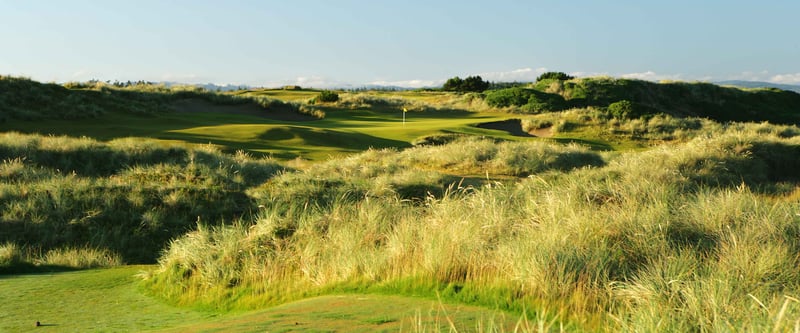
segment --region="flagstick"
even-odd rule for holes
[[[403,108],[403,126],[405,126],[405,121],[407,109],[405,108]]]

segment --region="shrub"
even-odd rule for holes
[[[635,118],[636,114],[633,103],[627,100],[622,100],[617,102],[613,103],[608,106],[608,111],[614,118],[621,119],[628,119]]]
[[[529,111],[535,112],[552,111],[559,111],[567,108],[567,104],[563,97],[557,94],[552,94],[533,90],[531,95],[530,95],[526,104],[523,109]]]
[[[503,89],[488,92],[485,99],[488,105],[495,107],[499,107],[520,106],[526,104],[531,95],[531,91],[532,90],[518,87]]]
[[[545,119],[544,120],[540,119],[523,119],[521,122],[521,126],[523,131],[528,132],[541,129],[549,128],[553,126],[553,121]]]
[[[540,82],[539,81],[551,79],[563,81],[574,79],[576,77],[574,77],[562,72],[546,72],[537,77],[536,82]]]
[[[325,90],[321,91],[319,95],[317,96],[316,100],[320,102],[335,102],[339,100],[339,94],[333,91]]]
[[[486,94],[486,101],[488,105],[495,107],[504,107],[517,106],[528,112],[557,111],[563,110],[567,108],[568,104],[563,97],[557,94],[553,94],[540,91],[533,89],[529,89],[517,87],[492,91]]]
[[[244,192],[247,188],[261,184],[284,168],[269,160],[250,157],[243,153],[232,155],[224,154],[210,147],[189,149],[163,146],[153,142],[143,142],[139,139],[121,139],[103,143],[86,138],[48,137],[3,132],[0,139],[0,242],[10,242],[25,248],[32,247],[44,253],[57,248],[61,250],[47,254],[47,262],[82,262],[82,266],[100,265],[104,262],[116,262],[116,257],[130,263],[152,263],[168,241],[194,227],[197,222],[249,214],[253,202]],[[0,261],[15,257],[13,247],[0,245]]]
[[[464,80],[457,76],[452,78],[451,78],[446,81],[443,86],[443,90],[448,91],[456,91],[463,85],[463,81]]]
[[[14,265],[22,261],[22,254],[19,248],[16,244],[9,242],[4,243],[0,245],[0,268]]]
[[[119,255],[115,253],[105,249],[77,248],[64,248],[60,249],[54,249],[47,252],[41,260],[42,264],[76,268],[86,268],[109,267],[122,265],[123,261]]]
[[[443,90],[447,91],[468,92],[480,92],[484,91],[489,88],[489,82],[485,81],[479,76],[470,76],[462,80],[460,77],[456,76],[447,80],[443,86]]]

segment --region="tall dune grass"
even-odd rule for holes
[[[722,135],[697,137],[685,144],[666,146],[639,153],[593,155],[603,163],[576,163],[577,168],[532,167],[520,181],[448,186],[438,195],[429,195],[420,200],[407,200],[391,191],[377,192],[373,188],[385,174],[401,174],[406,165],[423,165],[438,173],[451,167],[461,171],[480,168],[437,162],[449,154],[477,165],[499,163],[503,144],[479,141],[402,151],[372,151],[349,159],[333,161],[300,174],[286,173],[249,192],[262,205],[255,221],[242,220],[233,225],[199,229],[173,241],[160,261],[160,269],[147,277],[148,288],[176,302],[226,308],[251,308],[329,292],[388,292],[427,296],[527,313],[529,318],[545,316],[570,330],[609,331],[779,331],[795,327],[800,319],[800,274],[800,220],[797,199],[800,164],[800,137],[751,125],[729,126]],[[531,159],[550,161],[572,154],[576,147],[540,147],[535,144],[506,147]],[[280,197],[303,198],[310,190],[328,199],[275,202]]]
[[[197,222],[215,224],[249,214],[254,210],[253,200],[244,193],[247,189],[262,183],[284,168],[270,159],[254,158],[242,152],[232,155],[224,154],[212,147],[186,148],[162,145],[153,141],[125,139],[105,143],[86,138],[28,135],[13,133],[0,133],[0,242],[9,242],[24,248],[39,249],[45,258],[93,256],[92,251],[108,251],[128,263],[154,262],[164,245],[171,239],[196,227]],[[47,255],[48,250],[71,249],[60,252]]]

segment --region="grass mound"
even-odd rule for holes
[[[144,83],[125,86],[106,84],[101,82],[57,84],[45,84],[24,78],[0,76],[0,122],[16,120],[67,119],[72,120],[94,118],[113,112],[141,115],[150,115],[172,111],[176,108],[185,109],[185,100],[201,100],[216,106],[248,105],[257,106],[263,113],[277,117],[285,113],[320,119],[325,117],[324,112],[302,106],[298,103],[286,102],[264,96],[243,94],[210,92],[200,88],[185,86],[167,87],[163,85]]]
[[[69,89],[63,86],[55,84],[44,84],[23,78],[0,76],[0,122],[15,120],[66,119],[77,119],[98,117],[109,111],[117,111],[138,114],[148,114],[169,111],[164,103],[165,99],[162,95],[122,92],[116,93],[111,89],[104,86],[97,89]]]
[[[0,236],[0,243],[12,243],[24,253],[34,253],[21,257],[48,258],[34,261],[54,264],[71,262],[53,259],[59,249],[93,249],[119,257],[111,262],[143,263],[154,262],[164,245],[171,239],[205,223],[216,223],[221,220],[231,221],[251,213],[253,200],[244,193],[248,188],[260,184],[284,168],[269,159],[252,158],[243,153],[227,155],[209,147],[193,149],[166,147],[154,142],[126,139],[103,143],[86,138],[48,137],[4,132],[0,137]]]
[[[174,301],[197,303],[225,308],[256,307],[330,292],[373,292],[439,296],[445,299],[513,310],[544,318],[554,318],[571,330],[703,331],[736,328],[761,331],[791,326],[800,315],[800,276],[796,272],[800,250],[796,205],[800,184],[786,172],[798,163],[799,138],[767,133],[761,124],[728,127],[721,136],[696,138],[687,143],[634,153],[596,154],[572,146],[532,145],[469,139],[442,146],[412,148],[401,152],[372,151],[350,158],[326,163],[300,173],[285,174],[252,191],[262,205],[258,217],[250,223],[199,229],[173,241],[160,261],[160,269],[146,279],[150,289]],[[447,170],[480,170],[479,166],[518,161],[501,157],[513,153],[539,162],[522,164],[528,177],[516,182],[492,182],[455,186],[417,200],[407,200],[391,182],[404,178],[408,164],[426,168],[436,183]],[[522,174],[520,170],[508,166],[508,174]]]

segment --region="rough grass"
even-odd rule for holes
[[[33,263],[84,267],[102,263],[106,257],[109,264],[121,261],[132,263],[154,262],[161,249],[169,240],[204,223],[217,223],[249,214],[253,208],[252,201],[245,193],[248,188],[257,185],[284,168],[270,159],[254,158],[242,153],[226,155],[210,147],[191,149],[174,146],[163,146],[155,142],[129,139],[103,143],[86,138],[48,137],[3,132],[0,136],[0,227],[0,241],[33,253],[22,257],[33,259]],[[83,263],[81,258],[96,258]]]
[[[521,125],[537,129],[549,123],[554,139],[521,142],[508,133],[474,127],[475,122],[504,120],[507,115],[467,112],[460,107],[415,110],[418,100],[352,94],[339,106],[319,106],[327,117],[311,126],[249,123],[253,118],[225,115],[233,124],[219,125],[220,115],[198,115],[172,123],[146,126],[145,130],[188,142],[216,142],[231,148],[258,141],[293,157],[312,150],[319,155],[345,151],[354,155],[291,171],[268,159],[222,153],[213,147],[193,149],[150,142],[141,145],[133,139],[101,142],[86,138],[51,137],[6,133],[0,142],[3,163],[0,167],[0,268],[14,270],[27,264],[50,262],[54,265],[80,267],[152,260],[167,243],[158,270],[146,275],[147,290],[173,302],[223,310],[256,308],[331,293],[398,293],[489,306],[537,318],[550,327],[595,331],[779,331],[796,326],[800,317],[798,221],[800,130],[788,125],[725,123],[661,115],[622,120],[611,118],[600,109],[577,109],[523,120]],[[69,125],[64,131],[96,133],[109,119],[94,119],[80,123],[46,120],[30,127]],[[368,147],[409,147],[412,140],[433,134],[456,134],[444,144],[401,150]],[[445,98],[441,104],[482,108],[480,96],[415,96],[421,100]],[[655,147],[645,151],[599,153],[575,144],[561,145],[558,141],[591,142],[597,147]],[[117,115],[130,129],[157,118]],[[119,136],[117,125],[105,130],[109,139]],[[411,108],[404,126],[399,117],[401,108]],[[588,98],[575,89],[566,100]],[[547,86],[548,93],[559,93],[560,86]],[[496,138],[466,138],[486,134]]]
[[[728,129],[722,136],[697,138],[683,144],[634,153],[598,155],[604,163],[576,169],[535,169],[521,182],[454,187],[420,201],[405,200],[394,191],[380,192],[371,187],[384,174],[400,174],[404,165],[395,161],[439,157],[449,149],[466,161],[487,162],[503,146],[490,142],[450,144],[437,151],[418,149],[401,152],[369,152],[357,159],[333,162],[317,171],[331,178],[318,178],[313,171],[283,179],[275,193],[268,186],[257,190],[263,207],[255,221],[231,226],[200,229],[174,241],[160,261],[160,269],[146,279],[150,289],[174,301],[226,308],[256,307],[314,295],[345,291],[414,294],[488,306],[552,318],[570,330],[661,331],[771,330],[794,326],[800,315],[800,277],[796,273],[798,253],[796,193],[799,181],[792,171],[798,164],[799,138],[770,134],[755,124]],[[522,145],[513,150],[538,159],[571,154],[563,148],[539,151],[535,146],[526,151]],[[327,196],[325,200],[275,202],[274,198],[293,191],[303,198]],[[342,183],[324,181],[343,177]],[[359,178],[367,185],[360,189]]]
[[[112,112],[141,115],[150,115],[172,111],[172,102],[184,99],[201,99],[214,104],[226,105],[255,104],[261,107],[264,112],[292,112],[304,114],[318,118],[324,118],[324,113],[318,110],[301,109],[300,104],[267,97],[262,95],[211,92],[204,89],[191,86],[179,86],[167,87],[163,84],[141,83],[126,86],[107,84],[102,82],[68,83],[64,85],[44,84],[24,78],[0,76],[0,122],[19,120],[68,119],[73,120],[100,117]]]
[[[105,249],[83,248],[57,248],[51,249],[43,253],[40,249],[29,247],[18,246],[16,243],[8,242],[0,246],[0,273],[4,274],[13,273],[62,270],[67,269],[86,269],[102,267],[113,267],[122,265],[124,260],[117,254]]]

